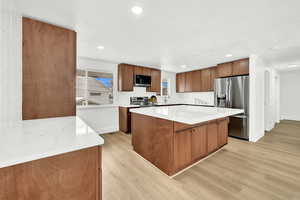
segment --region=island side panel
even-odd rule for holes
[[[137,153],[167,174],[170,175],[173,173],[173,166],[174,144],[173,140],[174,136],[174,128],[173,121],[166,120],[138,114],[132,112],[132,140],[133,148]]]
[[[0,200],[9,200],[14,199],[19,200],[62,200],[60,199],[69,200],[101,200],[101,158],[99,154],[101,153],[101,147],[94,147],[86,149],[37,160],[5,168],[0,169]],[[9,186],[9,190],[4,189]]]

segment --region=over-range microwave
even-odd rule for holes
[[[141,75],[135,75],[134,80],[134,85],[140,87],[147,87],[151,86],[151,76]]]

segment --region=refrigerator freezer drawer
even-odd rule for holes
[[[229,128],[229,136],[235,137],[247,140],[249,140],[248,129],[248,118],[245,116],[232,116],[234,117],[230,117]]]

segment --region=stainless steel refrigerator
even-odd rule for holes
[[[229,136],[231,136],[247,140],[249,140],[249,76],[235,76],[237,77],[219,78],[215,79],[215,106],[220,107],[233,108],[244,109],[245,113],[230,117],[229,130]]]

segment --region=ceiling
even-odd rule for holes
[[[251,0],[246,1],[236,0],[219,1],[215,0],[92,0],[19,0],[22,14],[63,26],[75,29],[78,34],[78,55],[81,56],[116,62],[123,62],[148,66],[155,66],[170,71],[176,72],[211,66],[235,59],[247,57],[252,54],[262,55],[274,66],[285,66],[291,63],[300,63],[300,13],[300,0]],[[143,7],[144,11],[139,17],[131,13],[131,7],[135,5]],[[96,49],[98,45],[104,46],[103,50]],[[231,58],[226,58],[225,54],[233,54]],[[184,64],[187,68],[181,68]]]

